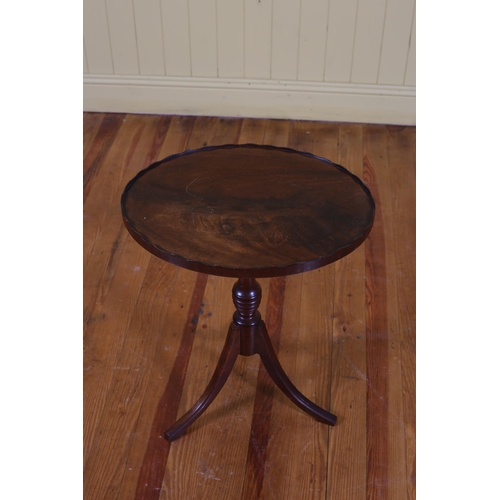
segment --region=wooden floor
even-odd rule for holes
[[[415,499],[415,127],[407,127],[296,121],[84,113],[84,494],[86,500],[201,499],[339,499]],[[368,241],[347,257],[321,269],[285,278],[262,279],[263,299],[260,309],[282,365],[292,381],[310,399],[339,416],[335,428],[317,422],[293,405],[271,382],[256,356],[239,358],[227,383],[212,405],[182,438],[170,444],[162,437],[166,428],[192,405],[207,385],[220,353],[234,308],[231,298],[232,279],[209,276],[178,268],[149,254],[130,237],[121,221],[120,196],[128,180],[155,160],[190,148],[227,143],[273,144],[311,152],[341,164],[363,179],[371,190],[377,205],[376,221]]]

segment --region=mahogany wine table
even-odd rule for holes
[[[316,405],[297,390],[281,367],[258,309],[261,299],[261,288],[256,278],[283,276],[308,271],[332,263],[353,251],[366,239],[373,225],[375,205],[368,188],[356,177],[343,167],[311,154],[284,148],[248,144],[207,147],[174,155],[153,164],[136,175],[125,188],[121,203],[124,222],[132,237],[152,254],[173,264],[201,273],[238,278],[231,293],[236,307],[222,353],[208,387],[192,408],[164,433],[169,442],[179,437],[208,407],[224,385],[238,356],[258,354],[272,379],[293,403],[322,423],[334,425],[337,417]]]

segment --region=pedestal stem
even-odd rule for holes
[[[257,309],[260,305],[262,294],[262,290],[260,285],[255,278],[239,278],[232,288],[233,301],[237,309],[233,316],[233,320],[237,325],[245,327],[252,327],[259,323],[261,316]]]
[[[234,285],[232,290],[233,300],[236,310],[233,316],[233,323],[240,327],[240,354],[246,356],[250,356],[256,353],[256,330],[262,321],[260,313],[258,309],[261,301],[262,293],[261,287],[255,278],[240,278]]]

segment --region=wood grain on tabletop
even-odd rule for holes
[[[364,241],[373,223],[374,206],[372,198],[360,180],[338,165],[292,149],[244,144],[211,147],[192,151],[166,159],[139,173],[127,186],[122,199],[122,210],[126,227],[137,242],[153,254],[176,265],[207,274],[235,277],[265,277],[289,275],[321,267],[350,253]],[[300,140],[297,144],[301,147],[312,141]],[[303,121],[299,127],[305,127],[308,123]]]

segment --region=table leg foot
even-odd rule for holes
[[[318,421],[332,426],[336,424],[337,417],[331,413],[321,408],[304,396],[294,385],[285,373],[278,359],[271,343],[267,329],[263,321],[257,326],[256,343],[256,351],[259,354],[266,369],[271,378],[287,397],[300,408]]]
[[[171,442],[180,437],[209,406],[218,394],[226,382],[229,375],[240,352],[240,329],[231,323],[222,353],[210,382],[202,395],[189,411],[176,421],[165,433],[165,438]]]

